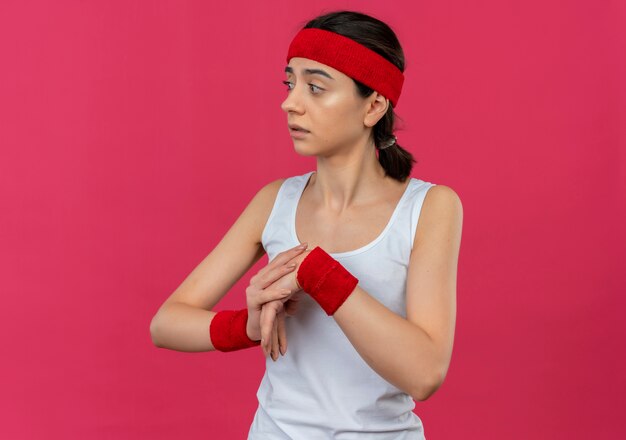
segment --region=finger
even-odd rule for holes
[[[285,323],[285,310],[277,316],[277,323],[278,323],[277,327],[279,343],[279,348],[281,355],[285,355],[287,348],[287,339]]]
[[[255,299],[257,302],[257,307],[270,302],[277,300],[283,302],[287,300],[292,293],[290,289],[279,287],[274,287],[276,288],[265,289],[261,291],[259,295]]]
[[[271,355],[272,340],[273,332],[274,319],[276,313],[273,307],[273,303],[267,303],[263,305],[261,314],[260,323],[262,339],[264,340],[264,351],[266,355]]]
[[[283,313],[283,304],[278,301],[274,301],[271,306],[276,310],[273,316],[271,342],[272,340],[271,353],[273,361],[279,360],[280,352],[278,332],[278,322],[280,317]]]
[[[272,358],[275,361],[279,359],[280,353],[279,341],[277,327],[278,329],[278,322],[281,314],[283,314],[283,303],[276,301],[271,304],[271,306],[275,312],[272,316],[272,322],[271,345],[270,350]]]
[[[305,251],[307,243],[302,243],[305,247],[301,248],[297,246],[278,254],[268,265],[263,268],[251,279],[251,283],[258,284],[260,288],[264,288],[285,273],[280,273],[281,267],[285,266],[285,264],[298,255]],[[279,269],[278,272],[275,270]]]
[[[277,314],[275,315],[273,323],[272,336],[272,346],[271,350],[272,358],[275,362],[278,359],[279,355],[279,345],[277,328],[279,319]]]
[[[298,281],[298,270],[301,263],[311,251],[310,250],[306,250],[299,255],[295,257],[284,265],[270,272],[268,276],[269,276],[274,280],[273,283],[279,284],[285,287],[291,288],[294,293],[303,289]]]
[[[287,262],[293,258],[298,255],[306,249],[307,249],[307,242],[298,245],[289,249],[279,253],[269,264],[268,266],[278,266],[283,265]]]
[[[260,289],[264,289],[275,282],[279,279],[291,272],[297,267],[297,263],[293,262],[289,262],[289,263],[272,268],[261,276],[250,282]]]
[[[261,328],[266,319],[265,314],[266,316],[266,307],[262,307],[261,310],[259,320],[259,328]],[[265,347],[266,347],[265,342],[265,336],[261,330],[261,343],[260,345],[262,350],[264,354],[264,356],[267,356],[266,350]]]

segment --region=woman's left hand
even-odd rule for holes
[[[295,290],[288,296],[281,300],[274,300],[263,304],[260,317],[261,337],[261,345],[265,356],[270,355],[275,362],[279,358],[279,353],[285,355],[287,348],[287,339],[285,327],[285,321],[286,315],[291,316],[295,314],[298,302],[304,292],[299,285],[297,281],[297,272],[301,263],[311,251],[311,245],[309,249],[305,251],[293,258],[285,264],[296,262],[295,268],[268,287],[282,287],[297,286]]]

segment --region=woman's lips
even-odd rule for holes
[[[298,130],[290,128],[289,130],[290,132],[291,137],[298,139],[302,139],[303,138],[311,132],[304,130]]]

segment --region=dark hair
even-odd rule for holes
[[[394,64],[403,72],[405,68],[404,53],[397,37],[391,28],[383,22],[375,18],[359,12],[342,10],[328,13],[319,16],[307,22],[304,28],[316,28],[331,31],[349,38],[376,52]],[[393,133],[396,128],[395,121],[397,116],[390,102],[386,113],[373,128],[373,138],[378,151],[378,159],[386,174],[394,179],[404,182],[409,176],[413,166],[416,161],[411,153],[399,146],[397,142],[391,146],[382,150],[377,147],[393,140]],[[365,98],[372,94],[374,90],[354,79],[359,95]]]

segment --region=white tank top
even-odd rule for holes
[[[292,439],[297,440],[332,439],[425,440],[421,419],[414,413],[415,403],[410,396],[384,379],[363,360],[336,322],[308,295],[303,295],[295,315],[286,318],[287,352],[275,362],[268,357],[266,361],[266,370],[257,393],[259,404],[248,434],[248,440]],[[410,182],[382,233],[371,242],[355,250],[330,254],[360,281],[358,285],[395,313],[406,318],[406,281],[408,265],[421,209],[427,190],[435,184],[410,177]],[[313,171],[303,175],[287,178],[280,188],[262,235],[262,244],[271,262],[278,253],[299,245],[295,229],[295,216],[298,202]]]

